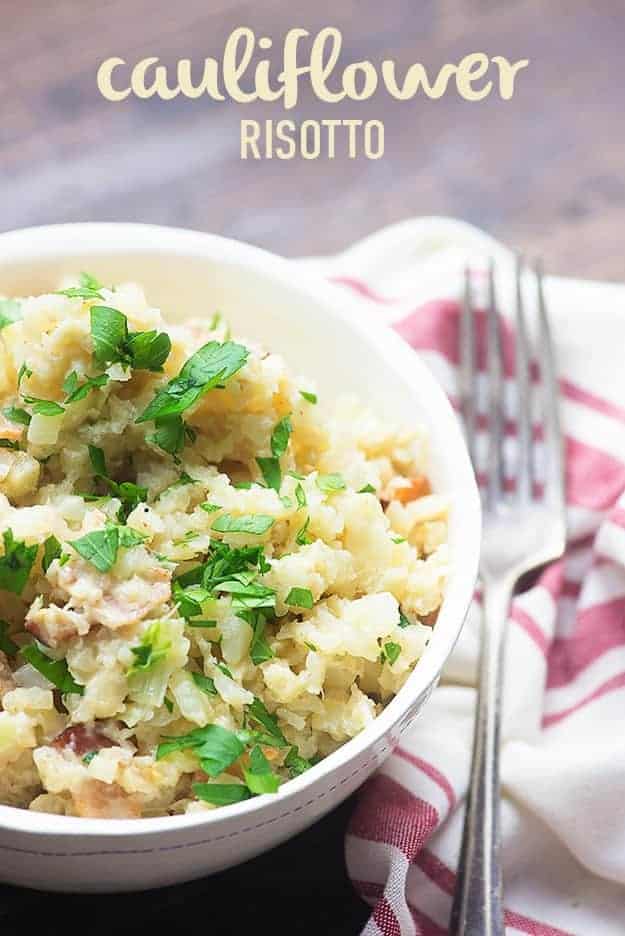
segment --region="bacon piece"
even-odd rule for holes
[[[68,749],[81,757],[92,751],[98,751],[103,748],[115,746],[116,742],[97,730],[93,724],[77,724],[67,728],[52,740],[51,746],[58,749]]]

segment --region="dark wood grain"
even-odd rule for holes
[[[0,39],[0,156],[2,172],[1,228],[56,221],[94,219],[150,221],[205,229],[249,240],[289,255],[334,251],[382,225],[414,214],[445,214],[465,218],[529,253],[542,253],[549,269],[572,275],[622,279],[621,235],[625,208],[625,108],[622,90],[622,51],[625,46],[625,7],[621,0],[390,0],[315,1],[171,0],[2,0]],[[450,94],[435,102],[420,99],[400,104],[379,93],[369,102],[332,111],[304,94],[295,118],[334,116],[382,117],[387,129],[387,155],[378,162],[345,159],[243,162],[238,158],[240,117],[283,116],[278,108],[180,100],[105,102],[96,91],[95,72],[102,58],[116,54],[133,61],[153,53],[165,61],[219,55],[228,32],[245,23],[278,41],[287,29],[298,24],[314,32],[329,23],[343,29],[346,60],[392,57],[403,67],[417,60],[434,67],[474,50],[532,60],[510,102],[467,103]]]

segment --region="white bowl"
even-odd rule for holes
[[[293,368],[316,379],[325,396],[353,390],[379,415],[406,422],[421,420],[429,429],[432,453],[431,476],[435,489],[449,494],[451,501],[450,527],[451,571],[446,594],[428,649],[403,688],[369,728],[300,777],[288,782],[276,795],[260,797],[201,815],[125,820],[104,820],[61,817],[0,806],[0,878],[7,883],[66,891],[117,891],[154,887],[197,878],[239,863],[297,834],[346,798],[381,764],[429,696],[454,645],[468,609],[476,577],[480,537],[479,498],[458,422],[441,388],[417,356],[395,333],[370,319],[344,292],[278,257],[251,246],[203,233],[131,224],[75,224],[28,229],[0,235],[0,294],[24,295],[54,289],[63,275],[86,269],[105,281],[135,280],[145,285],[150,302],[163,308],[167,317],[182,319],[190,315],[209,315],[220,308],[238,331],[283,353]]]

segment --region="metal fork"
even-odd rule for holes
[[[483,610],[477,706],[471,775],[458,874],[450,925],[450,936],[505,936],[499,819],[499,744],[504,647],[509,606],[514,589],[522,575],[562,555],[565,544],[565,509],[562,438],[558,414],[556,373],[540,265],[533,268],[538,327],[537,355],[540,371],[540,406],[544,445],[544,482],[539,493],[536,481],[531,403],[535,391],[530,370],[531,359],[521,257],[516,262],[516,369],[518,445],[514,475],[517,479],[516,490],[508,495],[504,490],[503,445],[505,426],[501,325],[496,301],[494,267],[491,260],[488,273],[487,348],[488,391],[486,480],[483,495],[483,533],[480,573],[483,591]],[[478,424],[475,335],[475,312],[470,272],[466,271],[461,331],[461,399],[468,446],[476,473],[478,466],[476,439]]]

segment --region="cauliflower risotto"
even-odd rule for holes
[[[53,294],[0,301],[0,803],[63,815],[122,818],[203,811],[273,791],[363,730],[403,684],[425,649],[443,596],[447,569],[446,502],[428,483],[427,442],[421,429],[378,420],[353,399],[325,400],[323,386],[293,375],[281,357],[231,332],[218,314],[169,325],[134,283],[107,288],[89,274]]]

